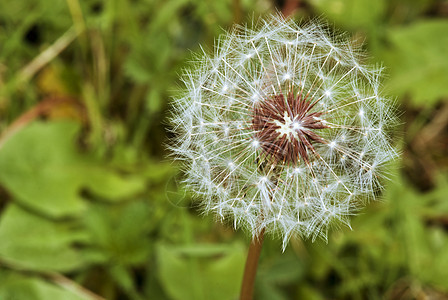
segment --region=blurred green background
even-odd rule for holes
[[[72,0],[60,1],[1,0],[0,7],[0,300],[99,299],[123,299],[224,300],[237,299],[249,240],[245,234],[200,213],[182,186],[179,168],[167,155],[164,145],[171,136],[166,120],[171,100],[182,87],[178,76],[202,45],[212,49],[215,38],[236,23],[242,24],[278,10],[292,15],[298,20],[322,16],[336,27],[351,33],[353,39],[363,41],[373,63],[385,63],[387,76],[383,87],[400,108],[402,123],[395,140],[404,153],[392,170],[380,201],[371,204],[352,220],[353,231],[343,228],[331,232],[328,243],[293,240],[283,254],[280,241],[268,237],[263,248],[256,286],[256,300],[308,299],[448,299],[448,0],[309,0],[305,1],[237,0]]]

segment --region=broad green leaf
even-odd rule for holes
[[[430,20],[426,21],[419,21],[409,26],[390,29],[388,33],[389,46],[382,50],[383,54],[390,76],[387,86],[391,93],[402,96],[409,95],[411,99],[415,104],[422,105],[432,105],[443,97],[448,96],[448,60],[446,59],[448,51],[448,21],[444,20]]]
[[[0,221],[0,260],[4,260],[18,267],[30,270],[53,271],[70,271],[82,267],[85,263],[80,251],[73,246],[75,244],[86,240],[86,236],[80,229],[76,229],[76,224],[68,221],[55,221],[49,220],[27,211],[14,204],[10,204],[2,214]]]
[[[107,201],[115,201],[132,196],[144,190],[145,188],[145,182],[142,177],[134,176],[125,176],[119,175],[112,170],[102,167],[93,165],[91,166],[86,166],[85,175],[86,180],[81,184],[96,196],[98,196]]]
[[[56,285],[34,277],[28,277],[9,272],[0,272],[0,299],[9,300],[46,300],[53,299],[57,300],[61,299],[66,300],[89,300],[92,298],[81,295],[67,289],[64,289]]]
[[[81,177],[79,173],[80,159],[75,150],[74,145],[75,139],[79,126],[74,123],[47,123],[35,122],[9,138],[0,150],[0,183],[6,187],[19,201],[33,208],[41,210],[51,215],[57,216],[71,214],[78,214],[85,209],[85,205],[78,193]]]
[[[81,154],[76,146],[76,140],[79,128],[78,124],[71,122],[34,122],[11,137],[0,149],[0,182],[20,203],[54,217],[60,217],[70,215],[80,215],[86,208],[86,204],[80,192],[85,189],[104,200],[114,201],[131,196],[141,191],[145,188],[144,178],[119,176],[117,173],[102,166],[86,154]]]
[[[154,225],[152,222],[151,208],[144,201],[138,201],[114,206],[98,205],[91,207],[84,217],[84,222],[89,233],[90,247],[82,252],[90,259],[98,262],[129,266],[134,266],[145,263],[148,259],[150,252],[153,248],[148,235]]]
[[[205,299],[224,300],[229,300],[237,298],[241,282],[245,259],[245,253],[244,248],[239,244],[217,246],[215,245],[197,245],[189,247],[179,247],[159,244],[157,248],[157,260],[159,272],[159,277],[166,293],[174,300],[201,300]]]

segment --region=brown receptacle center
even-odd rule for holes
[[[324,112],[315,111],[311,112],[316,103],[308,100],[300,94],[295,97],[291,91],[286,97],[282,94],[275,95],[271,96],[256,104],[253,109],[252,129],[255,131],[254,137],[259,143],[266,156],[272,158],[277,163],[290,163],[296,166],[301,158],[305,163],[309,163],[309,153],[316,153],[313,143],[326,143],[314,130],[328,128],[322,121],[320,117]]]

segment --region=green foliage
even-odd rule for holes
[[[68,289],[64,289],[46,281],[38,278],[16,274],[11,272],[6,272],[0,271],[0,280],[2,284],[0,291],[0,299],[10,300],[21,299],[46,300],[49,299],[78,300],[88,300],[89,297],[77,294]]]
[[[384,14],[386,7],[386,2],[383,0],[372,1],[366,0],[312,0],[310,2],[317,10],[333,20],[339,25],[351,28],[367,28],[379,23]]]
[[[367,293],[373,299],[377,299],[391,291],[398,278],[408,278],[413,285],[418,283],[444,291],[448,291],[448,285],[446,279],[448,275],[448,257],[445,250],[447,246],[448,238],[442,227],[436,221],[448,211],[445,197],[447,190],[445,186],[429,194],[424,195],[412,189],[401,175],[395,174],[389,184],[383,202],[372,205],[360,216],[356,217],[353,224],[354,231],[334,233],[328,245],[313,244],[310,248],[314,281],[318,282],[327,280],[329,276],[334,276],[345,284],[333,286],[333,292],[340,298],[358,298]],[[435,222],[435,225],[427,227],[429,222]],[[437,264],[433,263],[437,257]]]
[[[448,97],[448,87],[446,83],[448,80],[448,62],[446,58],[448,51],[448,37],[446,33],[448,30],[448,21],[444,20],[424,20],[402,28],[393,28],[388,31],[388,41],[391,44],[384,48],[384,58],[389,69],[391,78],[388,83],[388,89],[401,96],[408,94],[414,103],[418,105],[433,105],[443,97]]]
[[[324,0],[310,0],[315,9],[323,13],[339,26],[345,27],[354,30],[358,29],[364,31],[358,38],[366,38],[368,46],[373,49],[377,60],[383,62],[390,77],[387,83],[387,87],[390,92],[401,97],[409,96],[416,105],[433,105],[448,94],[446,83],[448,79],[446,71],[448,67],[445,57],[448,50],[448,39],[446,33],[448,29],[448,21],[441,19],[422,19],[406,25],[396,24],[398,20],[409,21],[409,17],[416,17],[419,13],[423,13],[431,7],[431,1],[392,1],[388,7],[386,1],[370,1],[340,0],[336,1]],[[395,25],[388,28],[383,24],[389,10],[391,14],[389,22]]]
[[[290,255],[290,253],[285,253],[285,255],[280,256],[276,255],[268,261],[265,262],[260,268],[257,279],[257,285],[258,289],[256,295],[257,299],[266,300],[286,300],[290,297],[282,291],[285,286],[291,285],[304,279],[306,269],[304,262],[300,260],[294,255]],[[311,299],[307,297],[306,299]]]
[[[170,134],[165,120],[171,96],[179,89],[178,74],[201,45],[211,49],[217,36],[235,22],[242,23],[270,11],[282,1],[259,0],[223,1],[180,0],[46,1],[0,1],[0,300],[74,299],[236,299],[245,260],[247,241],[227,225],[221,226],[211,217],[201,217],[179,182],[177,165],[167,158],[163,145]],[[350,31],[355,42],[365,41],[378,63],[383,61],[388,75],[385,86],[401,107],[405,124],[404,156],[398,167],[403,171],[393,175],[380,202],[371,204],[352,224],[353,230],[334,231],[327,244],[293,241],[284,254],[278,241],[266,239],[256,285],[257,299],[399,299],[437,296],[442,299],[448,294],[448,262],[447,203],[446,119],[448,30],[444,0],[404,0],[382,1],[328,0],[302,1],[297,14],[306,17],[320,16],[336,26]],[[73,38],[59,50],[58,42],[68,33]],[[55,57],[38,56],[48,48]]]
[[[73,271],[85,265],[85,261],[80,251],[73,246],[77,242],[83,242],[86,238],[86,233],[76,228],[76,224],[72,222],[56,222],[46,219],[22,209],[15,204],[10,204],[3,213],[0,222],[0,255],[2,259],[23,269],[39,271]]]
[[[91,209],[84,219],[89,232],[92,248],[87,250],[87,255],[91,256],[95,261],[102,262],[113,261],[121,265],[131,266],[143,263],[147,260],[151,245],[149,240],[144,237],[150,232],[150,226],[151,222],[147,218],[150,214],[149,209],[144,202],[138,201],[126,205],[110,208],[99,205]]]
[[[50,216],[57,217],[79,215],[86,209],[85,202],[80,194],[81,190],[85,189],[97,196],[112,201],[124,198],[142,191],[144,187],[144,182],[142,178],[121,176],[106,167],[91,159],[86,155],[80,155],[75,148],[74,142],[78,132],[79,126],[71,122],[54,122],[50,123],[34,123],[13,136],[5,143],[0,151],[0,179],[9,192],[16,197],[17,201]]]
[[[240,244],[228,245],[200,245],[176,247],[163,244],[157,245],[157,258],[159,269],[159,275],[161,282],[171,299],[183,299],[188,300],[199,299],[215,299],[220,300],[233,299],[237,297],[239,290],[245,258],[245,248]]]

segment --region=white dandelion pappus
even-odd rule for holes
[[[349,226],[349,216],[356,212],[367,200],[373,199],[380,188],[381,168],[398,154],[391,145],[388,133],[397,122],[389,101],[379,94],[381,68],[362,64],[363,54],[359,47],[348,42],[345,36],[332,34],[321,25],[309,23],[301,27],[292,21],[277,16],[260,22],[257,29],[251,30],[245,27],[238,27],[219,38],[214,55],[203,54],[183,77],[187,89],[182,98],[175,100],[172,121],[177,138],[172,147],[177,158],[183,160],[187,185],[201,198],[204,211],[216,213],[219,217],[232,219],[235,227],[245,227],[255,238],[264,228],[268,233],[281,234],[284,249],[291,236],[297,235],[306,238],[326,237],[330,225],[344,223]]]

